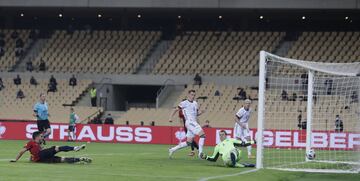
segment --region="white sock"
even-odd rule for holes
[[[74,132],[69,133],[71,134],[72,141],[73,140],[75,140],[75,136]]]
[[[174,147],[170,149],[170,150],[174,152],[180,149],[184,148],[188,146],[187,143],[188,142],[181,142],[181,143]]]
[[[200,137],[199,142],[199,146],[198,144],[199,148],[199,153],[202,153],[203,151],[203,147],[205,139],[205,138]]]
[[[251,145],[249,146],[247,146],[248,156],[253,155],[251,153],[251,149],[252,149]]]

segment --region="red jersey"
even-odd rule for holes
[[[40,152],[42,148],[41,148],[40,144],[32,140],[30,141],[23,147],[30,151],[31,155],[31,160],[35,162],[39,161],[40,160],[39,153]]]
[[[180,107],[179,110],[180,108],[179,113],[179,117],[180,119],[184,119],[184,115],[182,109]]]

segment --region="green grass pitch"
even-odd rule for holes
[[[318,180],[322,181],[343,180],[360,180],[360,174],[327,174],[277,171],[264,169],[259,171],[237,176],[222,177],[222,176],[234,174],[251,169],[245,168],[229,168],[223,167],[221,161],[214,163],[187,156],[189,149],[181,150],[175,154],[172,160],[168,159],[168,154],[167,150],[170,145],[152,145],[130,144],[94,143],[87,144],[87,148],[79,152],[71,152],[58,154],[62,156],[87,156],[93,158],[93,163],[89,164],[51,164],[33,163],[29,162],[29,153],[25,154],[18,163],[9,163],[9,159],[14,158],[26,141],[8,141],[0,140],[0,181],[64,181],[68,180],[81,181],[104,181],[113,180],[136,181],[156,180],[157,181],[174,181],[178,180],[185,181],[196,181],[205,178],[219,176],[216,180],[228,181],[233,180],[253,181],[257,180],[276,181],[303,181]],[[76,145],[82,143],[54,142],[48,142],[47,146],[58,145]],[[248,160],[244,158],[242,162],[254,163],[256,160]],[[211,153],[212,148],[208,147],[205,152]]]

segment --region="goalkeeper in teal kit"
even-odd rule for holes
[[[235,147],[245,147],[255,143],[252,141],[247,143],[240,140],[230,138],[226,138],[227,134],[224,130],[223,130],[219,132],[220,140],[222,141],[218,144],[217,144],[215,148],[212,156],[208,156],[205,154],[201,154],[201,158],[209,161],[216,162],[219,156],[221,156],[223,161],[226,166],[233,167],[255,167],[255,164],[238,163],[239,159],[240,161],[241,150],[240,150]]]

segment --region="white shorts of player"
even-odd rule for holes
[[[248,123],[241,123],[245,125],[245,128],[241,127],[238,123],[235,123],[234,131],[233,132],[233,136],[234,138],[243,140],[244,138],[252,136],[250,135],[250,131],[249,128]]]
[[[194,138],[197,134],[198,136],[201,131],[202,131],[202,127],[195,121],[186,121],[186,124],[185,125],[187,129],[187,132],[186,137],[189,138]]]

